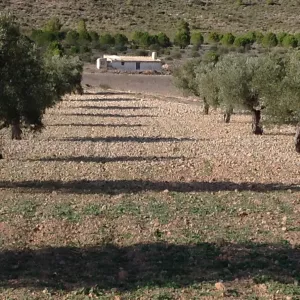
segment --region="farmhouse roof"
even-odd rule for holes
[[[126,56],[108,55],[103,55],[103,58],[105,58],[109,60],[116,61],[133,62],[161,62],[161,60],[159,59],[154,59],[150,56]]]

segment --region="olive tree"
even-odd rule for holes
[[[173,73],[174,83],[176,87],[182,90],[187,94],[193,95],[200,98],[201,94],[199,89],[198,84],[196,77],[197,77],[197,73],[196,68],[200,65],[204,63],[199,59],[193,59],[195,60],[190,60],[186,62],[181,66],[176,68]],[[204,96],[202,99],[204,103],[204,114],[208,114],[209,112],[209,105]]]
[[[290,124],[296,126],[295,144],[295,148],[298,153],[300,153],[300,79],[300,52],[293,52],[286,54],[282,57],[269,57],[261,63],[257,71],[257,84],[261,89],[265,107],[266,121],[271,123],[280,125],[283,124]]]
[[[263,131],[260,123],[261,115],[261,105],[260,90],[254,83],[255,72],[259,65],[259,59],[255,57],[247,57],[244,55],[230,54],[223,57],[215,66],[215,75],[218,88],[218,96],[224,106],[230,109],[235,108],[242,108],[251,111],[253,117],[252,124],[252,132],[255,134],[262,134]]]
[[[220,103],[219,102],[218,89],[214,74],[214,71],[215,63],[213,62],[202,63],[198,65],[195,71],[196,75],[196,79],[195,79],[198,92],[205,101],[205,105],[208,107],[210,106],[214,107],[218,107]]]
[[[282,54],[271,54],[256,56],[248,56],[241,54],[229,54],[222,57],[216,62],[201,60],[190,61],[184,65],[175,72],[175,82],[177,86],[205,100],[205,106],[223,107],[226,111],[224,118],[228,123],[233,109],[243,109],[251,112],[252,116],[252,132],[259,135],[263,133],[261,118],[262,110],[264,113],[264,121],[273,124],[290,124],[296,126],[295,145],[296,151],[300,154],[300,51],[291,51],[293,52]]]
[[[21,126],[29,126],[36,131],[43,127],[42,118],[46,108],[51,107],[61,100],[63,95],[71,92],[75,89],[81,91],[81,81],[82,65],[79,59],[56,56],[48,56],[44,58],[34,43],[20,33],[20,29],[11,16],[0,16],[0,119],[0,129],[6,127],[11,127],[11,135],[12,139],[21,139],[22,130]]]
[[[82,64],[78,57],[73,57],[61,56],[63,57],[55,56],[47,57],[44,62],[44,67],[47,74],[47,79],[51,86],[58,99],[60,100],[62,96],[66,94],[75,93],[82,94],[83,90],[81,85],[82,73]]]
[[[197,86],[201,95],[206,101],[207,105],[216,108],[221,106],[224,111],[224,121],[229,124],[231,116],[233,112],[233,105],[228,103],[224,102],[220,96],[219,84],[218,80],[218,76],[216,68],[216,62],[210,62],[210,63],[199,65],[196,71],[197,75],[196,76]]]
[[[252,113],[252,132],[255,134],[262,134],[261,115],[263,109],[265,122],[273,124],[290,124],[296,126],[295,145],[296,151],[300,153],[300,52],[291,52],[282,56],[278,55],[263,55],[256,57],[248,57],[244,55],[226,55],[216,64],[212,71],[198,76],[199,80],[199,86],[206,95],[210,95],[217,105],[224,105],[225,107],[240,108],[246,109]]]

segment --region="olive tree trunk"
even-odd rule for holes
[[[205,98],[204,96],[203,101],[204,105],[203,112],[204,115],[208,115],[209,113],[209,109],[210,107],[208,103]]]
[[[204,107],[203,111],[204,115],[208,115],[209,113],[209,104],[205,102],[204,103]]]
[[[11,137],[12,139],[21,140],[22,131],[20,127],[20,121],[18,120],[13,120],[11,124]]]
[[[296,128],[295,139],[295,148],[296,152],[300,153],[300,123],[299,123]]]
[[[261,125],[260,126],[261,114],[261,110],[258,110],[253,108],[252,111],[252,130],[253,134],[260,135],[262,135],[263,131],[263,129]]]
[[[4,129],[5,128],[9,127],[9,123],[6,121],[4,121],[4,123],[0,125],[0,130]],[[0,138],[1,153],[0,151],[0,159],[3,159],[3,156],[1,152],[2,152],[2,142]]]
[[[20,127],[21,127],[20,122],[20,121],[15,119],[15,120],[12,121],[10,125],[11,125],[11,139],[21,140],[22,131]],[[4,128],[9,127],[9,122],[4,122],[4,123],[0,125],[0,130]],[[0,153],[0,159],[3,159],[3,156],[1,152]]]
[[[225,123],[229,123],[231,119],[231,116],[233,112],[233,108],[231,107],[227,107],[229,108],[226,108],[224,115],[224,121]]]

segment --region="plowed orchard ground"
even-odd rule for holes
[[[223,124],[220,112],[215,112],[203,117],[201,105],[190,104],[121,92],[95,90],[82,96],[70,96],[45,115],[46,128],[39,136],[25,135],[23,141],[10,141],[6,132],[3,138],[3,159],[0,164],[0,299],[263,299],[300,299],[300,288],[297,283],[300,278],[300,172],[299,157],[293,147],[293,127],[267,128],[263,137],[250,134],[250,115],[234,115],[230,124]]]

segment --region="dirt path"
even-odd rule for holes
[[[141,74],[133,75],[125,74],[103,73],[97,73],[95,70],[93,73],[89,71],[83,74],[83,84],[88,84],[94,87],[105,86],[109,87],[116,90],[129,91],[137,93],[151,94],[155,95],[168,96],[182,96],[182,92],[177,89],[173,84],[172,80],[172,76],[166,75],[139,75]]]

